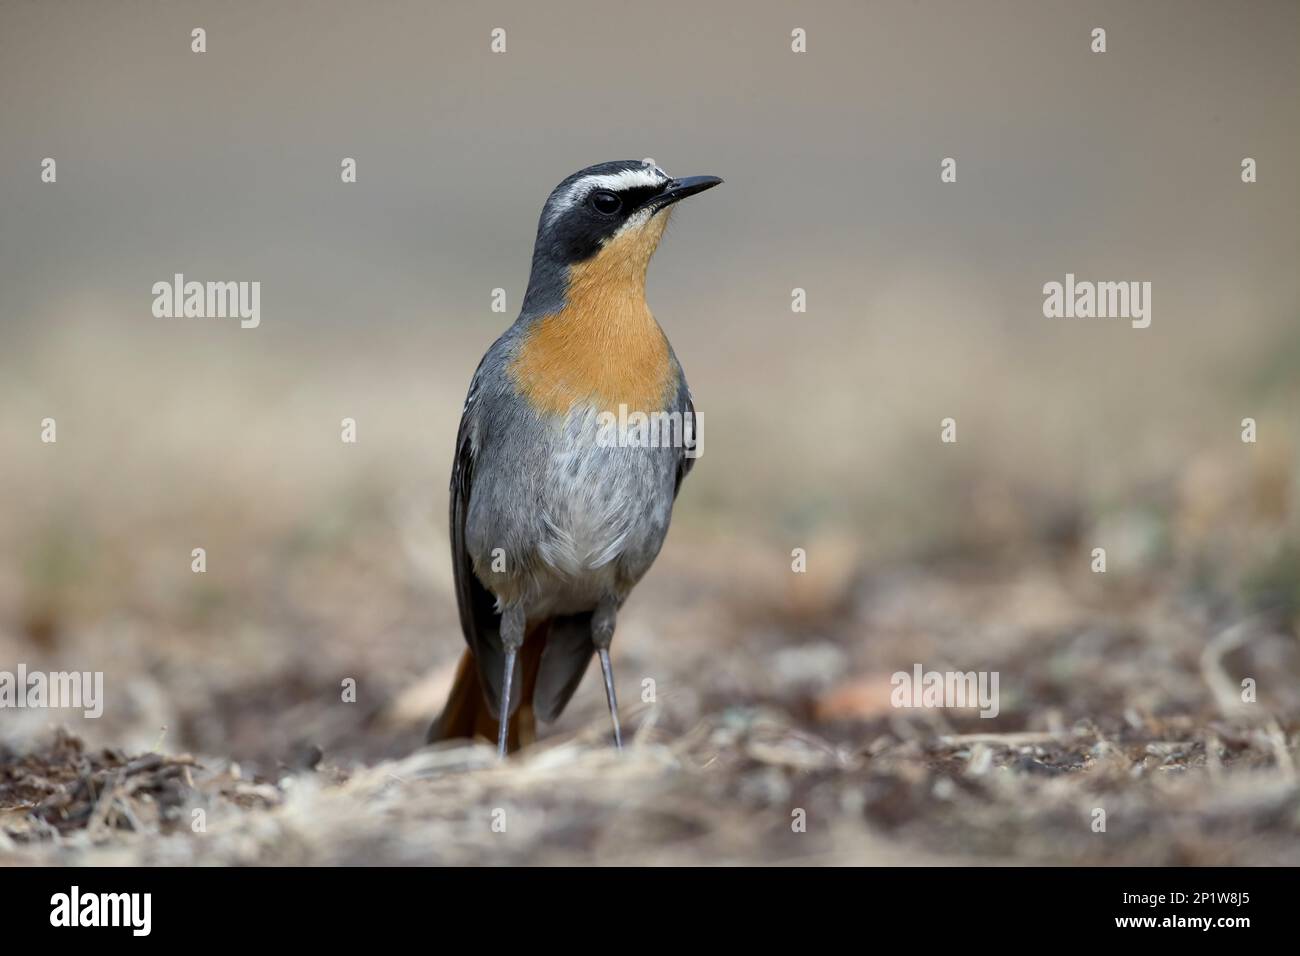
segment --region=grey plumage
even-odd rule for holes
[[[462,617],[492,713],[498,717],[502,659],[497,617],[503,603],[523,602],[529,619],[589,614],[603,598],[613,599],[618,607],[654,561],[666,535],[677,490],[694,461],[679,447],[601,447],[597,442],[597,420],[591,407],[576,407],[561,424],[543,419],[514,388],[505,371],[528,325],[542,316],[525,312],[493,345],[473,378],[460,426],[451,491],[453,558]],[[554,719],[577,686],[594,648],[571,633],[583,624],[565,622],[553,630],[542,658],[535,708],[542,719]],[[684,375],[673,357],[679,387],[669,412],[694,412]]]
[[[617,610],[657,556],[666,536],[677,491],[694,460],[688,441],[694,407],[681,367],[664,339],[659,355],[666,354],[668,386],[644,413],[669,413],[689,430],[675,441],[609,442],[595,402],[577,398],[561,411],[536,407],[510,372],[538,323],[567,309],[574,266],[594,258],[613,239],[636,234],[654,220],[651,240],[636,247],[642,287],[645,265],[662,229],[661,211],[679,199],[721,182],[711,176],[676,181],[657,168],[635,160],[594,165],[566,179],[551,193],[540,218],[529,285],[519,317],[490,347],[472,378],[458,433],[451,482],[450,518],[453,565],[461,622],[488,710],[500,724],[500,744],[504,753],[507,735],[500,711],[504,686],[510,687],[509,717],[515,714],[526,692],[522,660],[517,657],[507,685],[507,661],[536,629],[544,643],[532,680],[532,713],[545,720],[554,719],[569,701],[597,649],[601,652],[617,740],[618,726],[607,652]],[[471,726],[446,712],[430,731],[433,739],[446,734],[448,725]]]

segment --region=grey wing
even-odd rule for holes
[[[473,406],[477,396],[478,376],[476,371],[459,427],[450,484],[450,510],[449,514],[452,566],[460,620],[464,637],[475,659],[477,671],[491,711],[495,715],[499,713],[500,683],[504,663],[499,636],[500,619],[495,609],[495,600],[477,578],[466,545],[465,530],[473,484],[474,456],[472,429],[476,411]]]
[[[681,389],[683,407],[683,446],[678,458],[674,491],[674,500],[680,490],[683,480],[693,467],[695,462],[695,454],[687,455],[687,449],[693,452],[696,446],[694,427],[695,411],[692,398],[683,378]],[[690,421],[689,429],[685,422]]]

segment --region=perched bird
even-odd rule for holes
[[[554,720],[570,700],[594,655],[600,658],[616,747],[622,744],[609,650],[619,608],[661,550],[681,481],[694,463],[694,409],[683,371],[645,300],[645,275],[674,203],[721,183],[715,176],[674,179],[648,161],[614,161],[591,166],[566,178],[548,197],[540,217],[527,292],[518,319],[487,351],[472,379],[459,426],[450,486],[451,547],[460,620],[467,643],[448,702],[428,733],[428,740],[495,735],[501,757],[534,739],[536,718]],[[663,425],[648,430],[637,412]]]

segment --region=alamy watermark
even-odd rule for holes
[[[1151,281],[1105,281],[1101,282],[1077,281],[1073,273],[1067,273],[1064,282],[1052,281],[1045,283],[1042,289],[1044,295],[1043,316],[1049,318],[1120,318],[1129,319],[1133,328],[1145,329],[1151,325]]]
[[[702,417],[693,412],[630,411],[626,404],[619,404],[617,412],[601,411],[596,418],[596,444],[600,447],[640,447],[653,448],[672,447],[684,449],[684,456],[688,458],[700,458],[703,452]]]
[[[98,893],[81,891],[79,885],[72,885],[68,893],[55,893],[50,899],[51,911],[49,921],[52,927],[119,927],[131,929],[134,937],[150,936],[152,894],[147,892]]]
[[[154,283],[151,290],[154,296],[152,315],[161,318],[239,318],[241,327],[246,329],[257,328],[260,324],[260,281],[185,281],[183,273],[175,273],[172,282],[162,281]]]
[[[54,672],[28,671],[25,664],[19,663],[16,672],[0,670],[0,709],[82,709],[86,718],[95,719],[101,717],[103,712],[103,672]]]
[[[912,672],[898,671],[891,676],[891,705],[897,708],[942,708],[973,709],[978,707],[980,718],[995,718],[1000,711],[999,692],[999,672],[953,672],[925,671],[920,663],[916,663]]]

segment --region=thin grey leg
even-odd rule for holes
[[[517,653],[524,641],[526,620],[522,608],[515,605],[506,609],[502,616],[500,633],[505,655],[504,672],[502,684],[501,707],[499,717],[498,752],[499,759],[505,759],[507,752],[508,727],[511,711],[512,689]]]
[[[621,731],[615,687],[609,651],[613,636],[618,606],[610,600],[601,604],[593,616],[592,625],[592,638],[597,650],[601,665],[608,705],[612,722],[614,743],[618,750],[622,750]]]

